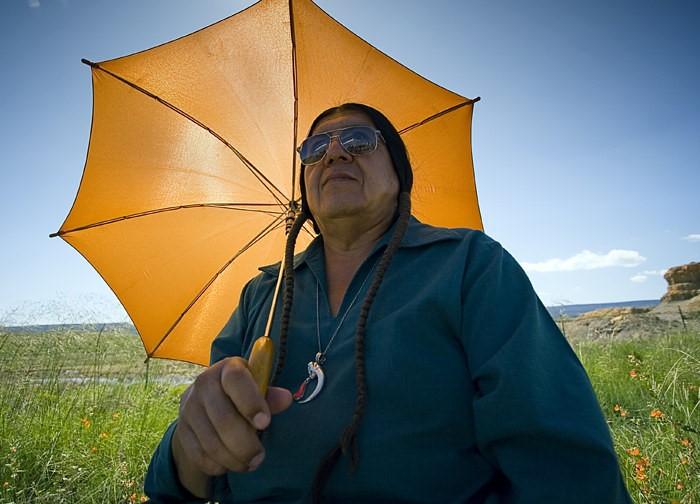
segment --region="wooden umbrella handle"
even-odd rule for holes
[[[271,377],[271,375],[274,359],[274,344],[271,338],[264,336],[257,338],[254,344],[251,353],[248,363],[248,367],[253,377],[259,388],[260,393],[265,397]]]

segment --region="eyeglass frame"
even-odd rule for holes
[[[378,139],[387,144],[380,130],[371,126],[363,125],[354,125],[338,129],[332,130],[328,132],[317,133],[306,137],[296,149],[297,153],[301,156],[301,150],[304,143],[309,139],[315,136],[325,135],[329,137],[329,142],[322,157],[318,161],[308,164],[301,162],[303,166],[312,166],[321,162],[325,157],[331,145],[334,138],[338,138],[338,143],[342,150],[353,157],[356,156],[370,154],[376,151],[379,144]],[[364,152],[360,154],[353,154],[347,151],[340,140],[340,135],[338,132],[355,128],[365,128],[373,131],[375,135],[375,147],[370,151]]]

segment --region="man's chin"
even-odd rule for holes
[[[356,207],[352,208],[333,209],[333,211],[325,213],[325,219],[338,219],[357,218],[361,216],[361,207]]]
[[[361,218],[364,208],[362,204],[348,202],[344,203],[338,202],[333,202],[335,203],[324,209],[320,216],[323,220],[331,220],[355,218]]]
[[[324,199],[326,200],[321,205],[321,210],[324,216],[331,218],[340,218],[356,216],[362,213],[366,203],[362,197],[354,191],[338,191],[330,197]]]

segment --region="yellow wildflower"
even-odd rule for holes
[[[626,450],[627,454],[628,454],[631,456],[638,456],[640,455],[640,451],[639,448],[635,447]]]
[[[650,415],[651,417],[659,419],[663,417],[663,415],[664,415],[662,411],[658,409],[653,409],[650,413]]]
[[[615,404],[613,407],[613,411],[617,413],[622,417],[624,417],[628,415],[628,411],[618,404]]]
[[[635,464],[635,478],[639,481],[645,481],[648,479],[648,475],[646,473],[646,469],[649,465],[649,460],[647,457],[639,458]]]
[[[633,369],[629,371],[629,376],[632,378],[636,378],[637,376],[637,370],[635,369]]]
[[[90,428],[91,424],[92,423],[90,419],[86,417],[85,417],[81,419],[81,423],[83,427],[83,428],[88,429]]]
[[[101,432],[99,435],[100,440],[101,439],[105,439],[109,437],[109,433],[105,432]]]
[[[684,438],[680,440],[680,444],[685,447],[691,447],[692,445],[692,443],[689,438]]]

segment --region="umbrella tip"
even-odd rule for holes
[[[88,60],[84,58],[82,58],[81,61],[83,63],[92,67],[98,66],[97,65],[97,64]]]
[[[480,101],[482,97],[478,96],[472,100],[472,103],[475,103]]]
[[[49,235],[49,239],[50,238],[56,237],[60,235],[60,231],[58,232],[50,233]]]

